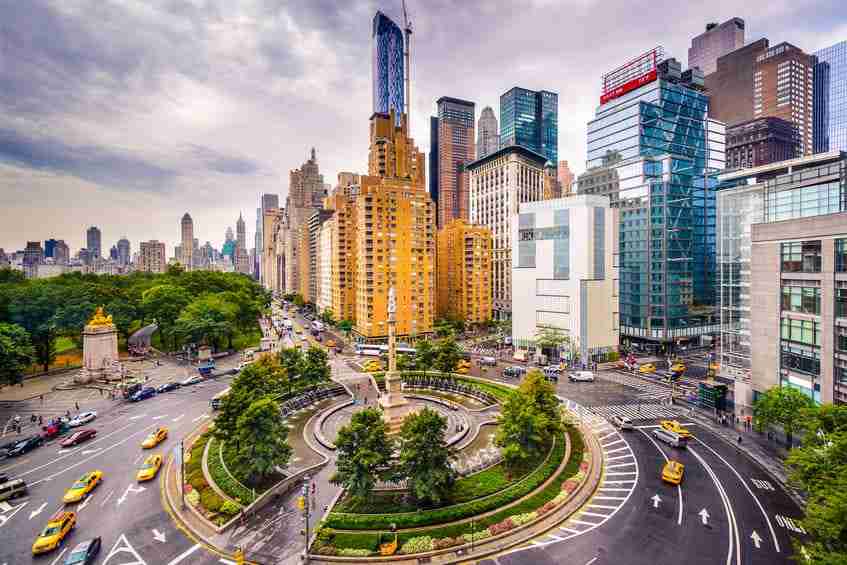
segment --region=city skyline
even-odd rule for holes
[[[254,210],[263,192],[288,196],[287,172],[300,164],[314,145],[328,180],[343,170],[363,172],[367,166],[365,117],[371,109],[369,26],[375,8],[401,22],[400,2],[358,3],[343,8],[298,3],[272,13],[230,4],[172,14],[155,4],[147,13],[120,7],[108,8],[113,25],[105,28],[85,19],[85,8],[58,10],[58,5],[35,2],[9,7],[8,64],[0,72],[0,82],[10,85],[0,96],[0,202],[10,218],[0,230],[0,248],[22,250],[28,240],[64,239],[73,251],[84,246],[84,228],[92,215],[110,244],[125,235],[133,242],[158,238],[170,248],[179,242],[179,212],[187,209],[200,227],[198,239],[214,241],[232,222],[234,210]],[[478,4],[458,6],[447,23],[423,4],[408,3],[416,27],[412,68],[412,135],[419,148],[430,144],[427,117],[435,111],[435,100],[446,92],[499,110],[499,95],[516,85],[560,92],[559,153],[578,175],[585,167],[585,126],[598,102],[598,70],[624,63],[621,54],[649,49],[659,37],[669,53],[684,61],[691,38],[704,30],[704,24],[737,16],[745,19],[747,42],[767,35],[773,42],[788,41],[811,53],[842,40],[847,30],[837,17],[837,2],[820,2],[813,6],[714,4],[705,7],[668,4],[661,10],[678,24],[669,29],[652,18],[618,24],[600,19],[590,8],[561,7],[569,17],[557,19],[554,8],[516,9],[511,18]],[[437,45],[450,41],[463,65],[445,66]],[[496,59],[512,70],[507,76],[483,71],[486,59]],[[202,41],[176,41],[189,24],[200,30]],[[593,29],[615,29],[615,43],[600,42]],[[25,60],[36,62],[65,80],[35,73]],[[49,51],[36,39],[46,33],[55,39]],[[236,30],[246,41],[228,42],[225,30]],[[522,55],[528,48],[536,53],[531,63]],[[258,32],[258,20],[274,22]],[[145,33],[122,33],[128,29],[143,29]],[[43,222],[26,221],[35,213]],[[196,61],[189,68],[177,61]],[[55,194],[66,195],[58,206]]]

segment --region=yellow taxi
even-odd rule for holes
[[[684,465],[674,460],[669,460],[664,466],[662,470],[662,480],[677,485],[681,484],[684,472]]]
[[[62,543],[65,538],[76,525],[76,513],[67,511],[59,511],[50,518],[46,526],[33,543],[32,550],[33,555],[43,554],[55,549]]]
[[[719,363],[712,361],[714,362],[710,362],[709,367],[709,371],[715,372],[715,373],[719,371]]]
[[[329,348],[334,348],[336,347],[336,343],[335,340],[331,339],[329,339],[326,343],[326,347]]]
[[[465,375],[469,374],[469,368],[465,366],[459,366],[455,371],[455,373]]]
[[[97,486],[101,481],[103,476],[103,472],[99,470],[95,470],[84,475],[67,490],[63,497],[63,502],[67,504],[77,502],[81,500]]]
[[[686,438],[690,438],[692,435],[688,429],[683,426],[676,420],[663,420],[659,422],[661,427],[666,430],[674,433],[681,437]]]
[[[163,460],[162,455],[158,454],[154,454],[147,457],[137,473],[137,481],[141,482],[154,479],[155,478],[162,464]]]
[[[646,363],[641,365],[640,364],[638,371],[642,374],[653,374],[657,371],[654,363]]]
[[[145,449],[153,448],[163,441],[168,437],[168,427],[160,427],[154,431],[142,442],[141,447]]]
[[[377,372],[382,370],[382,364],[378,361],[372,360],[365,363],[363,367],[366,372]]]
[[[674,373],[683,373],[687,370],[687,366],[682,362],[681,361],[677,361],[670,367],[670,371]]]

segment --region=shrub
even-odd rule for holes
[[[530,512],[516,515],[511,517],[512,522],[516,527],[531,522],[537,518],[537,512]]]
[[[432,541],[432,546],[434,550],[445,549],[458,545],[464,544],[464,540],[460,538],[459,539],[450,537],[443,538],[437,539]]]
[[[205,479],[201,471],[198,470],[190,475],[189,484],[196,490],[201,491],[208,488],[208,484]]]
[[[200,503],[200,493],[196,490],[192,490],[186,494],[186,499],[191,505],[196,506]]]
[[[338,551],[336,547],[331,545],[326,545],[320,547],[315,550],[317,554],[322,555],[331,556],[338,555]]]
[[[241,484],[227,471],[232,469],[226,469],[221,461],[221,449],[223,444],[218,440],[213,439],[209,449],[207,465],[212,479],[219,488],[230,497],[238,500],[252,502],[254,499],[252,491]],[[224,454],[226,455],[227,450],[223,449]]]
[[[349,548],[368,549],[371,551],[376,551],[379,543],[379,535],[375,533],[358,533],[336,532],[333,539],[336,548]]]
[[[366,557],[370,556],[373,552],[367,549],[341,548],[343,549],[337,550],[337,556],[354,557]]]
[[[506,518],[500,522],[489,526],[488,530],[492,537],[508,531],[514,528],[514,524],[511,518]]]
[[[487,538],[491,537],[491,532],[487,529],[483,529],[483,530],[472,533],[474,534],[469,533],[463,534],[462,537],[465,543],[477,542]]]
[[[433,541],[431,537],[427,536],[419,536],[411,539],[402,545],[400,552],[406,554],[410,554],[431,551],[433,548]]]
[[[557,504],[551,500],[546,503],[540,508],[536,511],[538,516],[546,514],[555,508]]]
[[[211,512],[216,512],[220,511],[223,501],[218,494],[214,492],[211,488],[206,488],[200,491],[200,503],[205,509]]]
[[[234,516],[240,512],[241,508],[237,503],[227,500],[221,505],[220,512],[229,516]]]
[[[564,482],[562,486],[562,490],[567,493],[572,493],[579,485],[579,481],[573,479],[569,479]]]

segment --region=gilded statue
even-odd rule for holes
[[[113,326],[112,315],[105,315],[102,305],[96,309],[96,311],[94,315],[87,325],[93,327]]]

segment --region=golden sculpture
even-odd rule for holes
[[[87,325],[93,327],[113,326],[112,315],[107,315],[109,316],[104,315],[104,311],[102,305],[96,309],[96,311],[94,315]]]

